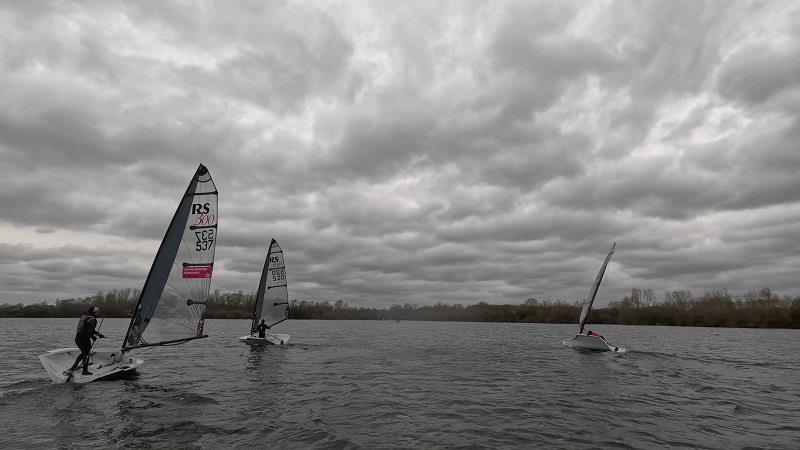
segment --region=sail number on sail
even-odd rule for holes
[[[195,235],[197,239],[195,250],[198,251],[203,251],[207,250],[213,246],[214,240],[214,229],[207,229],[209,230],[195,231]]]

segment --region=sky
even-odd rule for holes
[[[794,1],[326,1],[0,2],[0,303],[28,303],[86,296],[113,289],[142,287],[160,241],[196,167],[206,164],[219,190],[219,228],[212,291],[255,291],[270,239],[276,238],[285,252],[290,299],[344,301],[352,305],[520,303],[529,298],[575,301],[584,298],[612,242],[617,244],[597,304],[619,299],[634,287],[654,289],[659,300],[667,290],[689,289],[696,297],[713,288],[746,294],[766,286],[783,295],[800,295],[800,2]]]

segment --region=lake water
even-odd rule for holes
[[[287,321],[274,331],[293,335],[289,346],[261,348],[249,347],[235,339],[249,328],[249,320],[208,320],[206,330],[212,337],[172,347],[157,347],[137,355],[145,361],[135,378],[78,385],[51,383],[36,356],[50,349],[71,346],[77,319],[0,319],[0,448],[176,447],[187,448],[249,447],[272,448],[703,448],[800,448],[800,330],[770,330],[594,325],[613,344],[630,349],[626,354],[585,353],[561,346],[561,340],[575,333],[575,325],[372,321]],[[129,321],[109,318],[102,324],[103,348],[118,347]]]

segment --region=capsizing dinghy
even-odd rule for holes
[[[291,335],[285,334],[265,334],[263,338],[259,336],[259,327],[270,329],[288,319],[288,291],[284,257],[282,249],[276,240],[272,238],[265,262],[263,267],[252,318],[250,335],[239,337],[240,340],[250,345],[283,345],[288,343]]]
[[[50,351],[38,356],[50,378],[57,383],[85,383],[101,379],[121,376],[134,370],[144,362],[132,355],[132,351],[147,347],[181,344],[191,340],[207,337],[203,330],[213,266],[217,225],[217,189],[206,167],[201,164],[196,171],[177,209],[162,241],[142,290],[120,350],[91,352],[88,369],[92,375],[83,375],[81,370],[68,371],[81,351],[74,348],[64,348]]]
[[[626,352],[626,350],[608,343],[603,336],[595,332],[589,331],[585,334],[583,332],[585,325],[604,275],[607,266],[615,250],[615,242],[606,257],[584,303],[579,319],[579,333],[572,338],[563,340],[562,344],[569,347],[594,351]]]

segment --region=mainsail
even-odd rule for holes
[[[201,164],[195,173],[176,211],[163,239],[146,280],[123,343],[123,350],[134,348],[183,342],[193,339],[205,337],[203,330],[214,259],[218,213],[218,191],[206,167]]]
[[[262,272],[257,294],[251,328],[251,333],[255,333],[258,325],[262,319],[270,327],[287,320],[288,308],[288,292],[283,251],[276,240],[272,238]]]
[[[615,242],[611,248],[604,261],[594,282],[591,287],[582,309],[579,322],[580,326],[579,334],[582,334],[586,322],[596,296],[607,266],[615,250]]]

